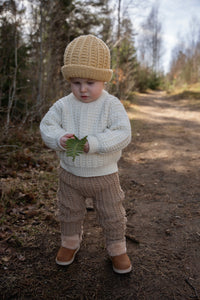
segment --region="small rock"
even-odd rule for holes
[[[171,234],[171,230],[170,229],[166,229],[165,232],[166,235],[170,236]]]

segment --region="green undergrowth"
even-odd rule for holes
[[[177,99],[189,99],[200,100],[200,83],[196,83],[198,84],[188,85],[186,84],[179,87],[171,86],[167,91],[168,95],[173,97]]]

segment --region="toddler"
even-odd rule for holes
[[[106,44],[100,39],[92,35],[82,35],[72,41],[66,48],[64,55],[64,65],[61,70],[65,79],[70,82],[72,93],[60,99],[51,107],[42,120],[40,126],[41,136],[47,146],[56,151],[60,161],[58,197],[58,216],[61,227],[61,246],[57,254],[56,263],[65,266],[72,263],[81,245],[83,222],[86,209],[85,198],[92,198],[99,222],[103,230],[107,250],[112,262],[113,270],[120,274],[127,273],[132,270],[131,262],[126,252],[126,242],[125,238],[126,220],[125,211],[122,204],[124,194],[120,186],[117,163],[121,155],[121,150],[127,146],[131,139],[131,132],[130,123],[126,111],[119,100],[104,90],[104,83],[111,81],[112,73],[110,66],[110,52]],[[66,141],[75,135],[80,139],[87,136],[87,140],[84,146],[84,152],[74,160],[66,155]]]

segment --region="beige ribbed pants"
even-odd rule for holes
[[[93,198],[94,206],[96,210],[98,220],[103,230],[106,242],[107,250],[111,256],[118,255],[126,252],[125,232],[126,226],[126,220],[125,211],[122,202],[124,198],[124,193],[121,188],[120,185],[118,173],[103,176],[91,177],[78,177],[66,171],[60,167],[59,172],[58,206],[58,215],[61,225],[61,235],[62,245],[68,248],[74,249],[79,247],[82,237],[82,231],[84,218],[86,211],[85,198]]]

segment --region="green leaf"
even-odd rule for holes
[[[84,153],[84,146],[87,141],[87,136],[81,139],[78,139],[74,134],[74,138],[71,138],[66,141],[66,155],[73,158],[72,160],[74,161],[76,156],[78,156],[83,153]]]

